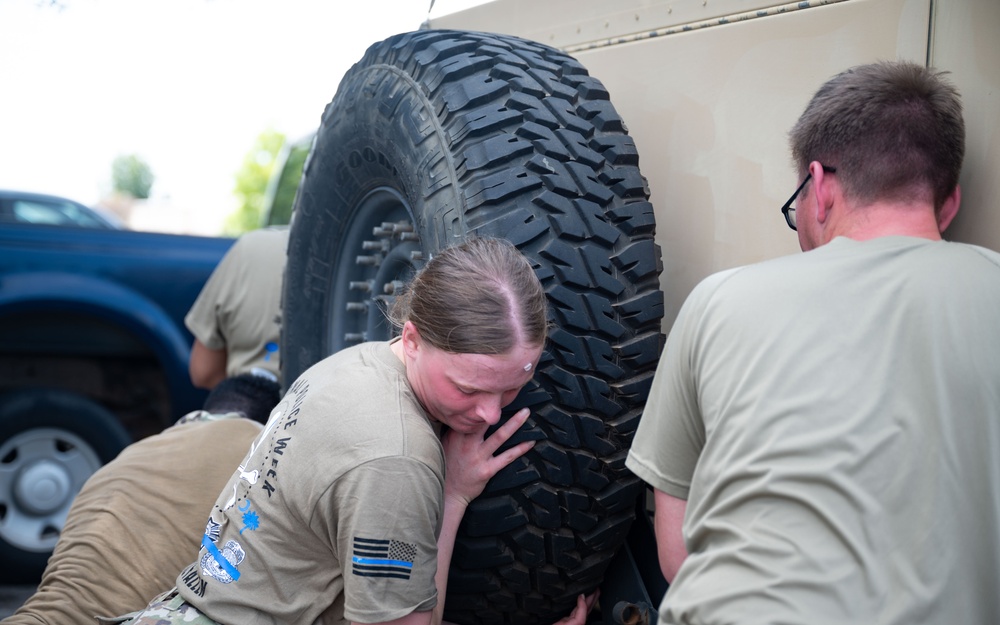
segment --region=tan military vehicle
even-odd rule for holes
[[[967,153],[962,179],[963,200],[961,212],[946,237],[1000,250],[1000,41],[1000,3],[993,0],[821,0],[783,3],[770,0],[501,0],[447,15],[448,3],[437,2],[439,16],[432,16],[429,26],[506,33],[545,43],[570,53],[604,84],[638,148],[642,173],[648,178],[664,266],[661,282],[665,295],[664,331],[668,330],[681,303],[697,281],[715,271],[798,251],[797,237],[785,227],[778,209],[798,184],[787,149],[787,133],[817,88],[831,76],[851,66],[886,59],[906,59],[948,71],[962,93],[967,127]]]
[[[946,236],[1000,249],[1000,176],[1000,44],[1000,3],[995,0],[812,0],[785,4],[768,0],[499,0],[462,10],[438,0],[424,29],[376,43],[344,77],[313,141],[295,201],[284,298],[286,383],[328,353],[357,342],[390,336],[382,311],[413,270],[438,249],[470,236],[508,237],[532,261],[549,297],[553,332],[535,380],[513,404],[533,409],[524,437],[540,441],[526,457],[497,476],[467,512],[452,567],[446,619],[461,623],[547,623],[568,612],[577,593],[603,589],[599,617],[605,623],[649,623],[665,585],[658,573],[640,482],[624,469],[624,458],[638,423],[664,338],[684,298],[698,281],[714,271],[799,251],[778,209],[799,182],[787,152],[786,134],[820,83],[849,66],[881,59],[909,59],[950,71],[964,96],[968,133],[962,211]]]

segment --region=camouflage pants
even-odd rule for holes
[[[176,588],[156,598],[144,610],[115,618],[98,618],[99,623],[127,625],[171,625],[175,624],[194,625],[221,625],[201,613],[193,606],[187,603],[177,592]]]

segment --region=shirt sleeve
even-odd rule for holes
[[[434,578],[437,568],[437,538],[440,531],[443,501],[443,478],[427,465],[413,458],[389,457],[368,462],[351,470],[338,480],[331,503],[336,520],[332,542],[339,553],[344,573],[345,619],[365,623],[388,621],[419,611],[430,611],[437,604],[437,591]]]
[[[225,302],[231,289],[232,274],[237,270],[240,260],[242,239],[238,239],[223,257],[210,276],[184,319],[185,325],[195,338],[210,349],[216,350],[225,349],[227,342],[223,330],[222,316],[226,313]]]
[[[699,403],[697,383],[697,348],[704,314],[717,288],[731,272],[722,272],[707,279],[697,286],[684,303],[672,328],[657,368],[647,402],[626,461],[627,468],[656,489],[680,499],[687,499],[695,469],[706,439],[704,423]]]

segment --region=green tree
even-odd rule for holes
[[[115,158],[112,164],[112,182],[114,191],[139,199],[149,199],[150,190],[154,181],[154,175],[148,164],[135,154],[122,155]]]
[[[277,156],[285,140],[285,135],[269,128],[257,137],[254,145],[246,155],[240,168],[236,175],[234,192],[240,200],[239,208],[227,218],[224,229],[227,234],[235,236],[259,227],[267,186],[275,166]]]

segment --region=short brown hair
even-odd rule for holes
[[[389,319],[399,328],[408,320],[415,325],[421,336],[436,348],[453,353],[504,354],[519,344],[537,346],[544,345],[547,331],[547,311],[544,291],[528,260],[508,241],[492,238],[474,238],[435,254],[417,274],[393,304]]]
[[[960,98],[956,89],[943,78],[944,74],[911,62],[876,62],[851,68],[830,79],[816,93],[789,134],[794,165],[803,174],[812,160],[835,167],[846,196],[865,204],[884,199],[895,200],[931,199],[938,209],[957,186],[964,155],[965,132]]]

